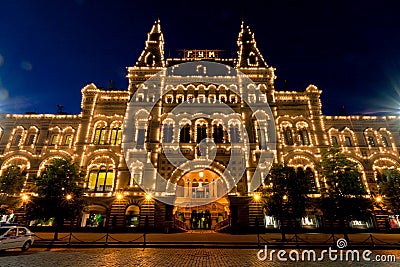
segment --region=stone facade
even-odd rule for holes
[[[380,169],[399,165],[400,119],[394,116],[327,116],[322,114],[320,96],[322,91],[312,84],[302,91],[281,91],[274,88],[275,69],[267,65],[257,46],[251,29],[243,23],[238,40],[238,58],[219,58],[217,51],[203,50],[185,51],[185,57],[164,59],[164,41],[159,21],[156,21],[148,35],[144,50],[135,65],[127,68],[128,90],[102,89],[91,83],[82,89],[81,113],[76,115],[56,114],[0,114],[0,173],[13,164],[20,166],[28,178],[22,193],[29,195],[32,191],[32,176],[39,175],[52,159],[69,156],[86,171],[86,188],[90,205],[87,212],[80,221],[81,226],[112,225],[116,227],[144,225],[147,220],[150,227],[160,228],[177,218],[187,222],[181,227],[193,227],[191,220],[193,209],[169,206],[148,197],[137,184],[135,175],[147,175],[140,172],[140,165],[137,173],[129,173],[121,146],[123,122],[128,103],[134,93],[149,77],[166,68],[176,64],[204,59],[231,66],[241,71],[254,81],[255,87],[250,89],[268,102],[273,114],[276,127],[276,162],[285,163],[292,166],[304,168],[314,180],[316,198],[319,190],[324,184],[316,169],[322,153],[333,144],[337,144],[348,157],[358,163],[366,188],[371,195],[377,193],[377,173]],[[166,180],[174,179],[176,183],[184,185],[188,173],[176,172],[159,147],[164,137],[160,126],[167,124],[164,117],[174,106],[203,94],[207,97],[214,97],[228,105],[240,115],[245,123],[249,138],[251,154],[247,160],[246,172],[237,185],[226,196],[210,205],[200,208],[203,214],[208,210],[211,221],[206,225],[194,227],[209,228],[221,224],[229,218],[243,226],[254,226],[262,211],[251,199],[248,182],[252,179],[253,171],[258,163],[258,154],[263,148],[258,134],[249,114],[242,108],[240,99],[227,88],[206,84],[181,85],[173,90],[160,101],[157,112],[147,115],[146,134],[143,149],[151,155],[152,163]],[[230,148],[228,131],[221,130],[219,138],[215,133],[218,129],[218,121],[210,117],[200,120],[176,121],[187,127],[187,132],[180,131],[173,136],[180,145],[181,152],[190,160],[196,159],[197,134],[202,134],[209,138],[218,138],[217,164],[209,170],[210,177],[220,174],[226,166]],[[189,191],[182,193],[187,198],[198,181],[188,177]],[[147,95],[142,101],[153,101]],[[102,215],[94,222],[96,213]],[[207,193],[218,191],[217,186]],[[122,194],[124,198],[117,198],[116,194]],[[203,134],[200,128],[205,127]]]

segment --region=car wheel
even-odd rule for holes
[[[22,247],[21,249],[22,251],[26,251],[30,248],[31,244],[31,242],[30,241],[26,241]]]

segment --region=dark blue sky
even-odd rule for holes
[[[127,89],[126,66],[134,65],[144,46],[146,35],[155,19],[160,16],[167,54],[174,54],[177,49],[224,49],[235,54],[237,37],[242,17],[246,20],[255,34],[258,46],[268,64],[277,68],[276,89],[281,88],[285,79],[292,90],[300,90],[312,83],[322,89],[323,110],[326,115],[336,115],[344,104],[348,114],[385,112],[396,113],[400,104],[400,20],[398,14],[400,5],[393,1],[308,1],[290,0],[240,1],[239,5],[231,1],[199,1],[190,3],[186,1],[120,1],[90,0],[0,1],[0,113],[23,113],[27,111],[42,113],[53,113],[57,111],[56,104],[64,104],[66,113],[80,113],[81,88],[92,81],[99,87],[108,87],[108,81],[113,79],[115,88]]]

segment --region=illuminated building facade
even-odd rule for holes
[[[362,179],[369,194],[374,195],[378,192],[377,175],[380,169],[399,165],[400,126],[398,117],[392,116],[379,117],[369,116],[326,116],[322,114],[320,97],[321,91],[315,85],[310,85],[302,91],[279,91],[274,88],[275,69],[267,65],[256,45],[254,35],[244,23],[238,35],[238,58],[221,58],[221,50],[183,50],[183,57],[164,59],[164,40],[159,21],[156,21],[148,35],[145,48],[134,66],[127,68],[129,84],[128,90],[102,89],[91,83],[82,89],[81,113],[76,115],[54,114],[0,114],[0,172],[12,165],[19,165],[28,178],[22,193],[32,193],[32,177],[39,174],[53,158],[70,157],[85,170],[87,195],[90,205],[79,221],[79,225],[91,227],[110,225],[117,227],[136,227],[144,225],[146,217],[150,227],[159,228],[171,223],[180,228],[199,228],[204,229],[221,227],[230,221],[244,227],[256,225],[256,218],[263,218],[263,211],[260,202],[254,202],[247,182],[257,164],[257,153],[265,147],[263,136],[252,123],[251,116],[243,118],[249,135],[251,155],[246,163],[248,167],[243,178],[228,194],[210,204],[194,208],[185,208],[163,204],[147,195],[136,183],[145,173],[140,165],[131,174],[126,164],[121,146],[123,122],[128,102],[142,83],[165,68],[180,63],[205,60],[221,63],[236,68],[253,80],[257,87],[251,88],[267,101],[273,113],[276,127],[277,153],[275,161],[304,169],[313,189],[312,196],[317,197],[324,184],[316,169],[322,153],[331,145],[338,145],[349,158],[357,163],[363,175]],[[167,179],[175,176],[176,183],[186,188],[176,196],[176,201],[194,200],[211,197],[217,193],[220,185],[211,182],[217,179],[228,157],[231,142],[242,130],[226,131],[218,121],[211,118],[177,121],[182,127],[179,133],[174,133],[168,125],[176,122],[164,120],[165,116],[151,116],[147,114],[144,118],[143,132],[138,133],[137,144],[141,144],[152,156],[153,164],[161,175]],[[211,138],[218,146],[217,161],[221,164],[208,170],[177,174],[161,150],[151,144],[157,142],[170,143],[174,137],[178,140],[183,154],[190,160],[197,157],[197,145],[202,138]],[[236,110],[240,107],[240,100],[225,87],[206,84],[182,84],[163,97],[160,103],[164,115],[172,107],[190,99],[202,95],[215,98]],[[304,227],[315,227],[320,223],[308,217],[302,219]],[[267,227],[275,228],[277,223],[273,218],[265,217]],[[153,101],[147,97],[143,96],[143,101]]]

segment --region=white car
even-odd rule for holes
[[[28,250],[33,243],[34,241],[34,233],[29,230],[28,228],[20,226],[1,226],[0,229],[0,251],[7,250],[5,249],[21,248],[22,252]]]

